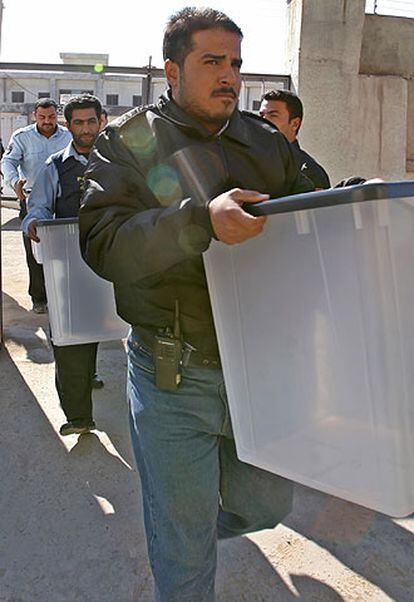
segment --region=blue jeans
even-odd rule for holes
[[[128,390],[132,444],[141,479],[148,552],[155,581],[156,601],[161,602],[209,602],[214,600],[217,538],[235,536],[266,528],[272,528],[291,510],[292,494],[292,482],[237,460],[224,384],[221,370],[204,368],[184,368],[182,382],[176,392],[160,391],[154,385],[154,369],[151,351],[141,343],[138,336],[132,331],[128,341]]]

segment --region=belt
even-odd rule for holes
[[[185,364],[185,367],[194,368],[202,368],[217,369],[221,368],[220,357],[213,357],[200,354],[200,352],[196,350],[192,350],[189,354],[188,358]],[[134,326],[132,329],[142,342],[153,355],[154,351],[155,335],[143,329]]]

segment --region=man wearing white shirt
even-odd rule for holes
[[[57,111],[58,105],[53,99],[45,98],[37,101],[34,110],[35,123],[15,131],[11,137],[8,146],[2,159],[2,172],[6,183],[13,188],[20,203],[20,218],[24,218],[27,212],[26,203],[37,175],[42,165],[49,156],[65,147],[70,141],[72,137],[70,132],[64,127],[57,123],[58,115]],[[29,271],[29,294],[32,300],[33,310],[37,313],[45,313],[47,305],[42,266],[37,263],[33,257],[30,240],[24,235],[23,237],[27,263]]]

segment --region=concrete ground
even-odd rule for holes
[[[59,437],[58,430],[64,419],[54,387],[53,357],[47,341],[47,318],[30,312],[25,263],[16,209],[3,208],[3,284],[5,345],[0,354],[0,602],[145,602],[152,599],[152,580],[147,560],[141,508],[138,476],[134,467],[128,434],[125,383],[126,359],[121,341],[100,345],[99,370],[106,383],[104,389],[94,393],[95,417],[99,430],[82,437]],[[293,513],[275,529],[219,544],[217,598],[219,602],[366,601],[394,600],[412,602],[414,597],[414,517],[396,520],[298,485]]]

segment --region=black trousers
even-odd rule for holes
[[[92,379],[96,371],[96,360],[98,343],[93,343],[65,346],[56,346],[52,343],[55,361],[55,383],[61,406],[65,414],[68,421],[84,421],[91,422],[93,418],[92,405]]]
[[[33,302],[39,302],[46,303],[47,301],[43,269],[42,265],[37,263],[33,255],[31,243],[30,239],[23,233],[23,239],[26,256],[26,260],[29,272],[29,285],[28,292]]]

